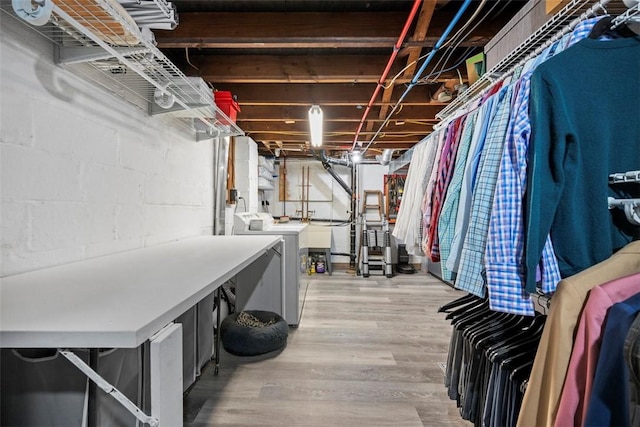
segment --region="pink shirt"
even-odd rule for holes
[[[604,321],[608,310],[613,304],[623,301],[640,292],[640,272],[632,275],[617,279],[591,289],[580,317],[565,381],[563,386],[555,422],[555,427],[582,426],[587,410],[586,402],[589,401],[596,367],[600,350],[602,332],[604,328]]]

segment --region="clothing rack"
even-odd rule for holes
[[[640,170],[636,171],[631,171],[623,173],[615,173],[609,175],[609,184],[626,183],[640,183]]]
[[[551,306],[551,295],[547,294],[540,293],[530,294],[530,295],[534,303],[534,307],[535,311],[546,316]]]
[[[605,11],[604,7],[611,0],[601,0],[585,10],[591,0],[573,0],[562,9],[504,58],[493,67],[470,87],[435,116],[442,121],[438,126],[444,126],[456,112],[480,98],[492,85],[508,77],[521,67],[530,59],[538,55],[548,47],[574,29],[576,25],[587,18],[596,14],[600,11]],[[617,26],[627,18],[621,15],[618,20],[613,23]],[[577,18],[573,17],[579,14]]]
[[[640,199],[617,199],[610,197],[608,199],[608,208],[611,209],[615,208],[619,208],[623,209],[626,217],[629,222],[635,225],[640,226]]]

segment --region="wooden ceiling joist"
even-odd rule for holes
[[[240,13],[216,12],[184,13],[180,15],[180,24],[176,29],[169,31],[155,31],[159,48],[208,48],[225,49],[246,48],[261,49],[304,48],[392,48],[406,19],[406,12],[344,12],[340,13],[322,12],[289,13],[283,12],[248,12]],[[421,40],[407,40],[405,46],[434,46],[453,16],[452,12],[443,12]],[[473,46],[484,45],[496,31],[488,26],[477,30],[462,46]]]
[[[244,106],[238,116],[238,121],[241,122],[256,119],[266,120],[275,119],[282,121],[288,120],[305,121],[308,119],[308,112],[309,106],[250,106]],[[441,110],[441,106],[405,106],[393,116],[392,120],[420,120],[434,117],[437,112]],[[341,121],[348,120],[360,120],[362,116],[362,110],[355,107],[345,106],[337,106],[323,109],[323,115],[324,121],[328,121],[337,120]]]
[[[386,66],[386,58],[378,55],[365,56],[343,55],[301,55],[289,56],[267,55],[233,55],[217,56],[191,55],[190,59],[197,69],[189,70],[219,87],[223,83],[321,83],[376,83],[380,77],[381,70]],[[396,67],[395,72],[400,70]]]
[[[298,84],[286,84],[276,83],[265,86],[260,86],[249,84],[226,83],[218,86],[217,89],[228,91],[237,96],[237,100],[241,106],[256,105],[299,105],[308,106],[314,104],[325,106],[366,106],[366,105],[376,84],[310,84],[306,83]],[[427,85],[417,85],[408,94],[403,101],[403,105],[425,105],[444,106],[445,104],[432,101],[430,89]],[[400,92],[388,102],[393,104],[399,99]],[[385,105],[385,100],[377,102],[373,106]],[[455,74],[447,73],[449,79],[457,77]]]
[[[274,132],[286,134],[309,134],[309,127],[307,122],[300,121],[293,124],[287,124],[283,122],[242,122],[242,128],[246,133],[255,132]],[[391,121],[388,125],[383,128],[384,133],[421,133],[433,130],[433,122],[405,122],[401,125],[396,124],[395,121]],[[327,122],[324,127],[325,134],[334,133],[354,133],[354,128],[353,123],[349,122]]]

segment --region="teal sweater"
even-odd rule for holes
[[[620,198],[639,197],[640,184],[608,186],[608,175],[612,173],[640,170],[640,37],[608,41],[585,39],[540,65],[532,75],[530,106],[532,131],[529,152],[529,165],[524,207],[526,289],[530,292],[536,291],[535,273],[547,234],[550,233],[562,277],[571,276],[606,259],[631,240],[634,230],[620,209],[608,210],[607,196]]]

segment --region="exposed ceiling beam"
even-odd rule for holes
[[[289,119],[300,121],[306,121],[308,116],[308,107],[298,106],[245,106],[238,115],[238,121],[263,120],[268,121],[272,119],[283,121]],[[392,120],[415,120],[419,121],[435,117],[435,114],[441,110],[443,106],[405,106],[392,117]],[[354,107],[344,106],[331,107],[323,108],[323,117],[325,121],[331,121],[333,120],[344,121],[361,120],[361,110]]]
[[[415,30],[411,40],[421,42],[425,40],[435,9],[437,0],[425,0],[422,4]],[[422,49],[421,47],[410,47],[409,55],[407,59],[407,65],[402,76],[406,78],[412,78]],[[380,109],[379,118],[384,119],[387,115],[390,108],[389,102],[391,101],[394,88],[394,84],[389,84],[384,91],[382,101],[383,104]],[[428,100],[430,96],[425,97]]]
[[[248,48],[261,49],[284,48],[320,48],[337,47],[342,48],[387,47],[391,49],[406,19],[406,12],[300,12],[296,13],[260,12],[203,12],[180,13],[180,24],[176,29],[169,31],[159,30],[155,31],[156,39],[160,48]],[[421,41],[412,40],[406,41],[405,46],[434,46],[453,16],[453,12],[440,12],[437,20]],[[488,25],[474,31],[473,36],[462,46],[473,46],[484,45],[497,30]]]
[[[432,20],[436,4],[436,0],[425,0],[420,12],[418,25],[412,39],[416,41],[421,41],[425,40],[427,32]],[[404,72],[403,77],[413,77],[418,63],[422,48],[417,46],[410,46],[405,49],[408,55],[407,62],[407,67]]]
[[[299,105],[308,106],[312,104],[338,106],[356,105],[366,106],[371,94],[375,87],[375,83],[371,84],[310,84],[306,83],[300,84],[284,84],[276,83],[265,86],[260,86],[249,84],[226,83],[217,87],[218,89],[228,91],[237,96],[240,106],[251,105]],[[430,101],[431,94],[427,85],[416,85],[404,100],[402,105],[423,105],[444,106],[445,104]],[[447,79],[442,76],[442,82],[458,77],[452,73],[446,73]],[[388,102],[395,103],[399,97],[399,93]],[[384,105],[384,101],[374,103],[375,106]]]
[[[167,39],[158,44],[163,48],[218,49],[325,49],[329,48],[352,49],[363,49],[388,48],[394,44],[396,38],[348,38],[328,37],[326,38],[296,38],[268,39],[258,38],[239,41],[234,39],[221,38],[217,39],[193,39],[183,40],[175,38]],[[439,36],[430,36],[419,42],[410,40],[403,44],[405,49],[414,47],[418,48],[433,47],[438,40]],[[478,47],[486,45],[490,37],[475,36],[468,38],[460,43],[460,47]]]
[[[300,121],[293,124],[288,124],[281,122],[241,122],[243,131],[247,133],[258,132],[267,132],[280,133],[290,135],[309,135],[309,123]],[[426,131],[430,132],[433,128],[434,122],[417,122],[397,121],[399,124],[392,120],[382,131],[384,133],[423,133]],[[352,122],[326,122],[324,129],[325,134],[334,133],[353,133],[355,129]]]
[[[206,55],[192,55],[190,60],[198,70],[187,67],[183,68],[201,77],[219,87],[223,84],[230,83],[376,83],[380,76],[381,70],[385,68],[387,57],[375,55],[368,56],[342,55],[307,55],[301,56],[253,55],[226,55],[222,56]],[[397,73],[400,68],[394,67],[393,74]]]

